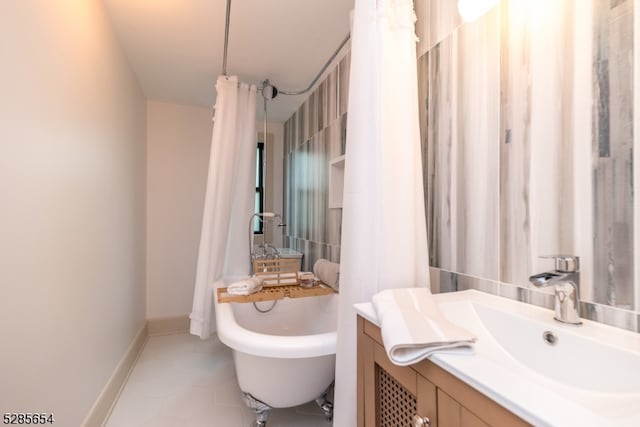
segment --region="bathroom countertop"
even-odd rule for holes
[[[496,363],[495,352],[504,352],[492,338],[479,327],[474,332],[479,336],[474,354],[433,353],[429,358],[430,361],[457,377],[533,425],[538,426],[569,427],[582,426],[605,426],[628,427],[640,425],[640,393],[613,394],[609,393],[589,392],[556,382],[532,371],[522,364],[512,363],[508,368],[504,364]],[[489,305],[511,304],[510,300],[474,290],[433,295],[438,304],[468,300]],[[640,341],[640,334],[629,335],[628,332],[598,324],[593,327],[593,322],[585,321],[586,327],[595,329],[606,328],[605,333],[611,336],[614,343],[626,341],[634,352]],[[354,304],[355,311],[362,317],[380,327],[373,305],[369,303]],[[517,302],[519,310],[548,317],[552,311]],[[478,345],[481,340],[485,341],[482,345]]]

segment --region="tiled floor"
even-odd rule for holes
[[[150,337],[105,427],[161,427],[165,426],[204,427],[247,427],[253,425],[254,414],[245,407],[237,384],[231,351],[214,336],[205,341],[187,334]],[[331,427],[315,404],[312,402],[303,406],[287,409],[274,409],[268,418],[268,427]]]

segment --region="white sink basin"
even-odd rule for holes
[[[516,360],[536,372],[563,384],[587,390],[608,393],[640,393],[640,354],[625,350],[597,341],[586,334],[582,334],[581,326],[573,326],[561,328],[556,324],[544,323],[534,319],[495,309],[479,303],[472,303],[472,307],[484,326],[501,347]],[[545,337],[556,342],[552,344],[545,342]]]
[[[640,334],[622,330],[586,320],[581,326],[565,325],[553,319],[553,311],[472,290],[460,292],[434,295],[443,314],[451,321],[473,332],[478,338],[474,347],[475,355],[437,353],[431,356],[430,360],[462,379],[535,426],[597,426],[640,427]],[[370,305],[356,305],[357,312],[376,323],[375,313]],[[556,340],[554,345],[547,344],[543,338],[546,331],[552,333]]]

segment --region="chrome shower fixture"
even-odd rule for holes
[[[263,212],[259,213],[255,213],[251,218],[252,220],[255,216],[259,218],[261,222],[264,222],[264,218],[273,218],[275,222],[276,217],[280,219],[280,222],[276,225],[279,227],[283,227],[287,225],[283,223],[282,222],[282,218],[280,214],[278,214],[271,212]]]
[[[265,99],[266,100],[271,100],[275,98],[278,94],[279,92],[277,88],[270,83],[269,79],[267,79],[262,82],[261,91],[262,95]]]

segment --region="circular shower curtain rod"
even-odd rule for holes
[[[305,89],[297,91],[291,91],[279,90],[266,79],[262,82],[262,86],[258,87],[264,98],[270,100],[274,98],[279,94],[288,95],[301,95],[306,93],[312,89],[319,79],[350,39],[350,32],[346,36],[312,81]],[[225,36],[223,54],[223,64],[222,75],[227,76],[227,64],[228,48],[229,32],[231,5],[231,0],[227,0],[225,27]]]

